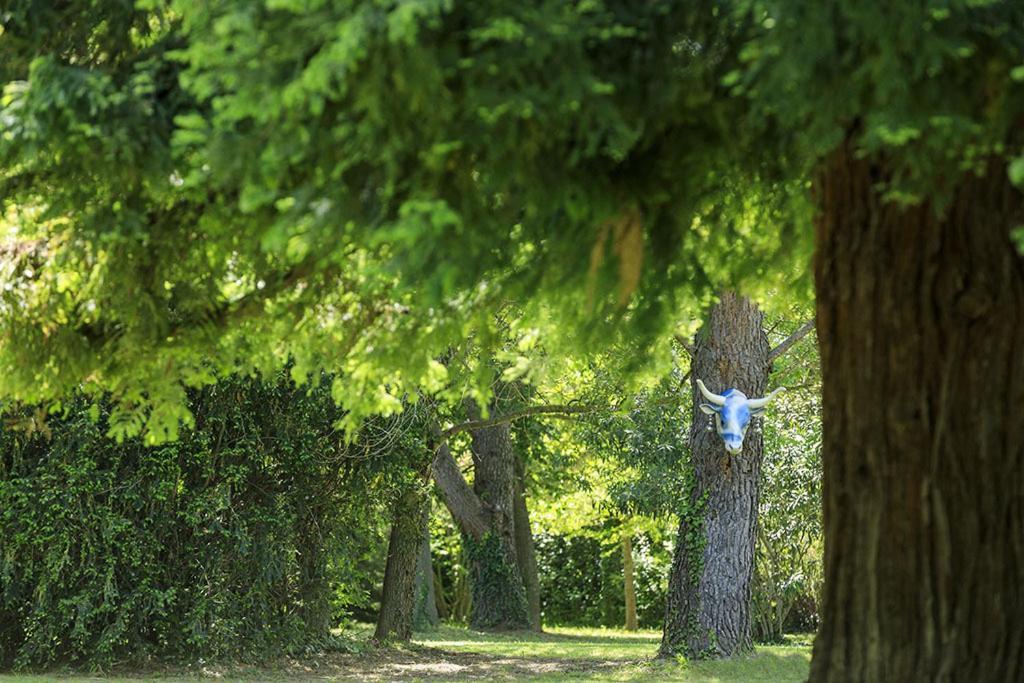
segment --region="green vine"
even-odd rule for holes
[[[705,518],[709,494],[706,490],[698,494],[698,483],[692,470],[687,468],[684,477],[690,505],[680,514],[686,530],[683,542],[687,568],[688,592],[699,597],[700,593],[696,588],[700,582],[704,567],[704,555],[707,545]],[[691,659],[702,659],[712,655],[717,649],[717,636],[711,629],[702,637],[702,629],[697,616],[700,611],[699,607],[689,612],[685,631],[680,637],[684,655]],[[692,649],[692,643],[708,641],[708,646],[697,650]]]
[[[703,567],[703,557],[707,544],[707,537],[705,525],[705,516],[709,494],[706,490],[698,495],[697,491],[698,485],[693,472],[688,469],[684,477],[684,481],[688,495],[688,499],[691,503],[680,515],[686,529],[684,544],[687,559],[688,577],[689,581],[694,584],[699,582]]]
[[[472,598],[473,606],[471,624],[474,628],[493,628],[524,629],[529,628],[529,616],[525,588],[519,571],[498,534],[490,530],[479,539],[464,537],[464,544],[472,575]]]

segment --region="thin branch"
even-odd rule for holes
[[[557,418],[568,418],[573,415],[603,411],[610,411],[615,408],[603,405],[581,405],[557,404],[553,405],[534,406],[491,418],[472,420],[457,424],[441,432],[439,442],[444,443],[453,436],[464,431],[481,429],[509,423],[522,418],[538,415],[544,415]]]
[[[808,334],[815,326],[815,321],[812,319],[805,323],[771,351],[768,356],[769,363],[774,361],[786,353],[793,346]]]
[[[691,358],[695,356],[695,349],[692,343],[686,338],[679,334],[675,334],[674,338],[687,352],[691,357]]]
[[[813,382],[804,383],[795,385],[787,385],[786,390],[791,392],[796,391],[807,389],[817,389],[820,384]]]

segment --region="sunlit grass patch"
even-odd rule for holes
[[[807,678],[810,658],[810,635],[792,639],[795,644],[757,647],[753,654],[717,661],[668,661],[655,659],[661,636],[660,631],[643,631],[629,632],[611,629],[549,627],[541,634],[523,632],[505,633],[485,633],[457,627],[443,627],[438,630],[416,634],[415,645],[461,654],[484,654],[499,658],[492,673],[495,677],[502,674],[502,664],[507,667],[527,661],[561,663],[557,671],[536,670],[536,675],[528,675],[520,668],[516,679],[536,681],[690,681],[701,683],[736,681],[801,681]]]
[[[643,631],[629,632],[617,630],[590,628],[548,627],[544,633],[517,632],[505,633],[488,633],[453,627],[444,627],[437,630],[415,634],[414,643],[447,650],[496,654],[511,656],[560,659],[641,660],[655,655],[661,635],[656,631]]]

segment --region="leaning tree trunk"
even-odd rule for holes
[[[429,494],[424,482],[417,481],[410,484],[402,493],[396,502],[390,534],[381,605],[375,635],[378,641],[407,641],[411,639],[416,596],[416,576],[424,529],[429,513]]]
[[[514,518],[517,564],[523,578],[529,614],[530,629],[538,631],[542,631],[540,605],[540,586],[537,560],[525,492],[525,464],[522,457],[516,456],[515,461]]]
[[[731,656],[751,649],[751,601],[763,442],[759,429],[748,429],[741,455],[729,456],[713,427],[712,417],[702,414],[698,407],[703,398],[693,383],[694,407],[689,443],[694,480],[687,510],[681,518],[666,600],[666,616],[660,654],[666,656],[682,654],[690,658]],[[762,327],[763,314],[752,301],[726,291],[697,337],[691,367],[692,380],[701,379],[711,391],[720,393],[734,387],[751,397],[764,395],[767,383],[769,345]]]
[[[1024,291],[1024,263],[1009,239],[1011,229],[1024,222],[1024,197],[1009,184],[1004,166],[991,164],[985,176],[963,178],[940,216],[930,205],[904,208],[882,202],[876,185],[889,177],[884,164],[858,158],[846,147],[825,162],[815,185],[818,208],[815,265],[818,326],[823,374],[825,575],[822,624],[814,647],[811,681],[1024,681]]]

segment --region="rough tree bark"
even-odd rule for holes
[[[523,580],[517,564],[513,504],[515,455],[508,423],[472,431],[471,449],[474,466],[474,484],[470,489],[445,443],[438,449],[432,470],[445,502],[462,534],[469,561],[471,593],[470,626],[479,629],[502,630],[530,628],[529,611]],[[474,404],[466,403],[471,419],[479,419],[479,411]]]
[[[694,397],[694,413],[689,440],[694,478],[689,510],[681,519],[666,598],[666,617],[660,653],[663,657],[682,654],[690,658],[731,656],[752,649],[751,600],[763,443],[761,432],[752,426],[745,436],[742,454],[730,457],[712,426],[712,419],[697,408],[703,399],[694,382],[699,377],[711,391],[720,393],[731,386],[750,396],[763,396],[767,387],[769,346],[762,324],[764,316],[753,302],[730,292],[723,293],[697,337],[692,360],[691,384]]]
[[[417,481],[408,486],[396,501],[390,535],[380,611],[374,637],[380,641],[409,641],[412,635],[413,615],[416,602],[416,582],[417,566],[423,539],[423,530],[429,516],[429,494],[425,482]]]
[[[515,484],[513,505],[517,564],[523,578],[527,601],[530,627],[533,631],[542,631],[540,604],[540,584],[536,554],[525,493],[525,464],[522,457],[517,455],[515,459]]]
[[[883,163],[856,157],[845,147],[825,161],[817,179],[816,255],[817,319],[823,372],[825,573],[822,625],[815,643],[811,681],[1024,681],[1024,348],[1024,263],[1010,242],[1010,230],[1024,222],[1024,197],[1009,184],[1005,168],[992,163],[985,176],[963,178],[941,216],[929,205],[905,208],[882,202],[876,185],[889,177]]]
[[[623,562],[625,617],[625,630],[634,631],[638,629],[637,608],[634,574],[634,564],[631,533],[623,532],[621,541]]]

